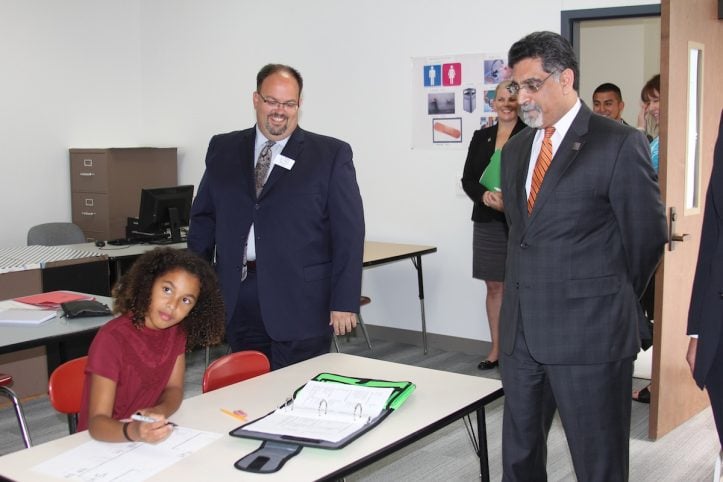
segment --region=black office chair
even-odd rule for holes
[[[30,228],[27,234],[27,245],[30,246],[34,245],[53,246],[84,243],[86,242],[86,238],[81,228],[72,223],[66,222],[52,222],[37,225]]]

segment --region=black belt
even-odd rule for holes
[[[247,259],[246,264],[247,271],[256,271],[256,261],[254,260],[248,260]]]

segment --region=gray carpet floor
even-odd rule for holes
[[[714,423],[710,409],[705,410],[675,430],[655,442],[648,440],[648,405],[633,402],[630,449],[630,481],[703,481],[712,479],[715,459],[719,449]],[[479,464],[463,425],[460,421],[407,447],[396,454],[378,462],[348,477],[348,481],[460,481],[479,480]],[[421,347],[373,339],[373,351],[368,349],[362,338],[353,337],[340,343],[343,352],[401,363],[455,372],[474,376],[499,377],[497,370],[482,372],[476,368],[480,356],[432,349],[424,356]],[[67,419],[52,409],[46,395],[23,402],[34,446],[67,435]],[[575,481],[567,445],[560,422],[555,420],[548,442],[548,480],[553,481]],[[491,480],[501,480],[501,431],[503,398],[489,405],[486,410]],[[0,455],[23,449],[12,408],[0,408]],[[188,355],[185,397],[199,395],[204,367],[204,352],[198,351]],[[218,347],[212,351],[212,359],[225,353],[225,347]],[[646,385],[647,380],[634,380],[634,386],[639,389]]]

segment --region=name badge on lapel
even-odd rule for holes
[[[281,154],[279,154],[275,160],[275,164],[288,170],[291,170],[294,164],[295,164],[295,160],[292,159]]]

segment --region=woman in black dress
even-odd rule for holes
[[[507,91],[508,80],[497,85],[493,107],[497,114],[497,122],[494,126],[476,131],[471,140],[463,172],[462,183],[463,189],[474,203],[472,218],[474,223],[473,242],[473,278],[486,281],[486,310],[489,323],[492,347],[485,359],[478,364],[478,369],[485,370],[494,368],[498,365],[499,351],[499,317],[502,298],[506,255],[507,232],[501,192],[487,188],[480,183],[480,178],[492,159],[500,154],[502,148],[509,138],[526,127],[517,115],[517,98]]]

